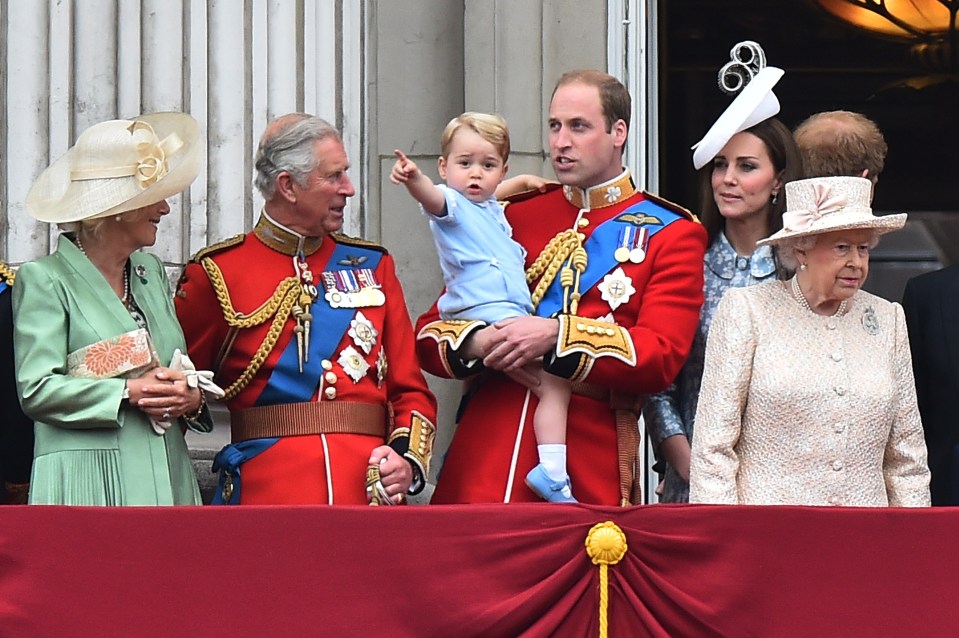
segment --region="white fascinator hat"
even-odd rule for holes
[[[780,109],[779,101],[772,89],[784,74],[782,69],[766,66],[764,51],[758,43],[751,41],[744,41],[736,44],[730,51],[730,61],[719,70],[719,87],[725,92],[732,95],[738,93],[733,101],[710,128],[702,139],[692,147],[694,167],[698,170],[710,162],[733,136],[777,114]]]
[[[75,145],[40,174],[27,195],[25,205],[28,213],[37,220],[52,223],[73,222],[119,214],[159,202],[186,189],[199,173],[202,154],[198,123],[191,115],[177,112],[160,112],[138,116],[129,120],[112,120],[93,125],[80,134]]]

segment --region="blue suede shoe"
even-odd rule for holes
[[[570,481],[568,476],[563,481],[553,481],[546,472],[542,464],[538,464],[527,475],[525,480],[526,484],[532,491],[545,500],[552,503],[574,503],[578,502],[572,495]]]

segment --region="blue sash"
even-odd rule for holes
[[[615,217],[597,226],[584,244],[588,257],[587,267],[580,277],[580,292],[583,296],[606,275],[621,264],[614,258],[614,253],[620,245],[620,230],[625,226],[642,226],[648,229],[650,238],[673,222],[683,217],[679,214],[671,211],[649,200],[645,200],[624,210]],[[550,285],[536,310],[536,316],[549,317],[563,309],[563,290],[558,275]],[[647,216],[652,217],[659,222],[643,218]]]
[[[324,299],[317,299],[311,309],[313,316],[313,326],[309,348],[309,365],[300,373],[296,338],[292,339],[281,355],[264,390],[255,402],[257,406],[304,402],[309,402],[319,384],[323,371],[320,361],[332,358],[333,353],[347,331],[356,312],[355,308],[331,308]],[[241,481],[241,465],[266,450],[277,442],[279,438],[259,438],[226,445],[217,455],[213,464],[213,472],[219,472],[217,492],[211,503],[217,505],[234,505],[240,503]],[[357,257],[363,257],[362,264],[364,268],[376,269],[382,255],[380,251],[351,245],[337,244],[326,266],[327,271],[352,269]],[[222,495],[228,476],[233,485],[233,492],[229,501],[224,501]],[[322,289],[322,282],[316,282]]]
[[[277,442],[278,438],[263,438],[247,440],[237,443],[232,443],[226,446],[218,452],[213,462],[212,472],[219,472],[217,488],[211,502],[214,505],[236,505],[240,503],[241,483],[241,465],[267,449]],[[229,500],[224,500],[223,493],[228,474],[232,482],[233,489]]]
[[[0,281],[0,294],[7,290],[9,286],[7,282],[5,281]]]
[[[277,363],[265,388],[256,401],[256,406],[284,404],[310,401],[319,384],[320,378],[324,371],[319,363],[325,359],[331,359],[335,349],[347,331],[356,312],[356,308],[333,308],[321,297],[312,305],[313,323],[309,348],[309,365],[300,373],[296,338],[291,339]],[[366,257],[361,266],[375,271],[383,253],[376,250],[338,243],[326,267],[327,272],[352,269],[354,261],[346,257]],[[314,273],[322,296],[322,284],[319,280],[319,273]]]

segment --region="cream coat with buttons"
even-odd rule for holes
[[[792,294],[788,282],[774,281],[749,288],[729,290],[719,305],[708,338],[704,373],[692,446],[690,501],[701,503],[873,506],[925,506],[930,504],[927,456],[916,398],[906,326],[901,306],[862,291],[855,293],[843,316],[823,317],[804,309]]]

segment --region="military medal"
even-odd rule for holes
[[[355,344],[363,350],[368,355],[375,344],[378,333],[371,322],[365,316],[361,311],[358,311],[351,323],[351,327],[347,334],[353,339]]]
[[[353,308],[382,306],[385,302],[385,295],[372,269],[366,268],[322,272],[322,279],[325,291],[325,298],[333,308]]]
[[[369,363],[362,357],[358,351],[351,346],[348,346],[341,351],[337,361],[341,366],[349,377],[356,383],[362,379],[370,369]]]
[[[617,269],[604,277],[603,281],[597,287],[601,292],[601,298],[609,303],[611,310],[615,311],[620,305],[628,302],[630,298],[636,291],[632,284],[631,278],[627,276],[621,267],[617,267]]]
[[[648,229],[642,226],[624,225],[619,229],[618,246],[614,252],[614,258],[620,263],[624,263],[628,261],[636,264],[640,263],[645,259],[650,235]]]
[[[649,230],[645,227],[640,227],[636,229],[633,245],[629,254],[629,261],[635,264],[641,263],[646,257],[649,239],[650,235]]]
[[[614,257],[618,263],[624,263],[629,260],[630,254],[633,227],[629,226],[622,226],[619,231],[618,238],[618,246],[614,252]]]

